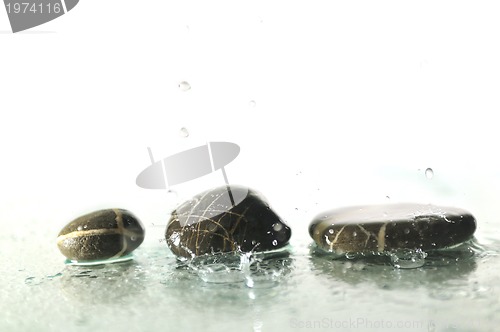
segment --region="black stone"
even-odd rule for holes
[[[266,251],[281,248],[287,244],[291,236],[291,229],[269,206],[263,197],[256,192],[245,187],[231,185],[229,191],[227,186],[217,188],[203,192],[182,204],[173,211],[167,226],[165,235],[168,246],[175,255],[188,258],[211,253],[239,251],[246,252],[253,251]]]
[[[143,242],[145,234],[145,230],[139,219],[130,212],[122,209],[108,209],[96,211],[80,217],[67,224],[60,232],[57,241],[59,249],[68,259],[76,261],[90,261],[121,257],[133,251]]]
[[[324,250],[339,253],[382,252],[403,249],[416,249],[427,250],[440,249],[454,246],[470,239],[476,230],[476,222],[472,214],[464,210],[456,208],[417,204],[393,204],[386,205],[360,206],[341,208],[322,213],[315,217],[309,227],[309,233],[319,247]]]

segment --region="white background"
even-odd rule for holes
[[[0,222],[3,228],[25,223],[57,230],[76,216],[100,208],[117,206],[130,209],[145,219],[147,225],[165,223],[172,203],[166,192],[145,190],[135,186],[135,178],[150,162],[146,147],[151,147],[157,159],[212,141],[231,141],[241,146],[240,156],[225,168],[230,182],[248,185],[262,192],[276,209],[296,229],[293,235],[304,234],[311,218],[323,210],[343,205],[403,201],[456,205],[473,211],[481,227],[497,223],[492,216],[497,203],[499,176],[497,156],[500,73],[499,8],[496,2],[432,1],[367,1],[345,2],[323,1],[98,1],[82,0],[73,10],[58,19],[22,33],[11,34],[6,12],[0,7]],[[179,193],[178,200],[222,183],[222,174],[217,173],[171,188]],[[182,81],[190,82],[191,90],[182,92],[177,85]],[[434,169],[434,177],[428,180],[423,173],[428,166]],[[189,129],[189,138],[179,134],[182,127]]]

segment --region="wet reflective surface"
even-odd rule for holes
[[[110,331],[131,330],[196,330],[215,331],[224,328],[252,331],[293,330],[381,330],[390,326],[401,326],[409,331],[492,330],[500,323],[497,313],[500,307],[496,273],[500,267],[500,243],[497,239],[483,237],[444,252],[429,253],[422,267],[409,269],[396,269],[388,256],[355,257],[338,259],[318,252],[307,235],[306,225],[285,250],[264,256],[241,253],[202,257],[187,263],[178,261],[165,245],[152,238],[135,251],[133,260],[114,264],[91,266],[67,266],[55,247],[53,234],[37,234],[36,240],[16,234],[2,234],[3,272],[0,300],[4,309],[0,323],[0,330],[28,331],[35,325],[46,331],[63,328],[67,331],[95,330],[105,328]],[[29,250],[22,250],[31,239]]]

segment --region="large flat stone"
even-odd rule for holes
[[[404,249],[414,249],[429,250],[445,248],[457,245],[471,238],[476,228],[476,221],[472,214],[462,209],[410,203],[398,204],[345,207],[324,212],[315,217],[309,227],[309,233],[319,247],[324,250],[337,253],[362,252],[381,252]]]

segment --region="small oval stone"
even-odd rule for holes
[[[245,187],[231,185],[230,187],[224,186],[209,190],[199,194],[177,207],[172,213],[166,229],[165,237],[168,246],[174,254],[181,257],[190,258],[201,255],[219,252],[243,251],[241,252],[274,250],[284,247],[288,242],[291,236],[291,229],[270,207],[264,198],[253,190]]]
[[[93,212],[82,216],[68,223],[60,232],[57,239],[57,245],[62,254],[72,261],[88,261],[101,260],[120,257],[130,253],[138,247],[143,242],[145,234],[145,230],[140,220],[127,210],[121,209],[107,209]]]
[[[476,230],[476,221],[472,214],[462,209],[409,203],[399,204],[349,207],[336,209],[322,213],[313,219],[309,227],[310,235],[321,249],[332,252],[342,253],[357,252],[382,252],[401,249],[424,250],[441,249],[457,245],[470,239]]]

